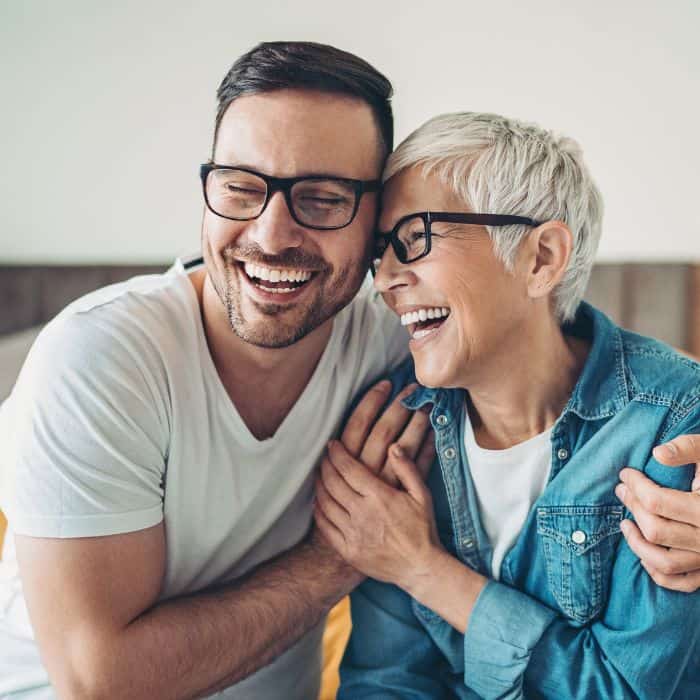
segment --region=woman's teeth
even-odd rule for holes
[[[435,307],[433,308],[426,308],[406,313],[401,315],[401,322],[402,326],[406,326],[431,320],[440,319],[449,316],[450,310],[445,307]]]
[[[437,331],[439,327],[434,327],[429,329],[416,329],[412,335],[412,339],[419,339]]]

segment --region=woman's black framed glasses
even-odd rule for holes
[[[542,223],[527,217],[511,215],[471,213],[439,212],[426,211],[413,213],[402,217],[396,224],[390,232],[376,232],[375,236],[376,246],[374,260],[381,258],[389,244],[391,244],[398,260],[404,264],[409,264],[429,254],[431,250],[432,234],[431,223],[442,222],[488,226],[499,226],[522,225],[537,227]]]
[[[313,175],[285,178],[274,177],[245,168],[209,163],[200,166],[200,174],[206,206],[215,214],[221,217],[237,221],[245,221],[255,219],[261,215],[275,192],[282,191],[290,214],[299,225],[318,230],[334,230],[346,227],[352,222],[358,210],[362,195],[366,192],[379,191],[381,184],[379,180],[361,180],[322,175]]]

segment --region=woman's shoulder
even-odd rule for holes
[[[632,399],[658,401],[673,407],[676,411],[689,410],[700,403],[700,363],[661,341],[621,329],[623,349]]]

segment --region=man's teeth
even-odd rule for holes
[[[299,283],[306,282],[312,277],[312,273],[307,271],[287,269],[273,269],[246,262],[244,266],[245,272],[249,277],[271,282],[282,282],[287,281]],[[281,291],[293,291],[291,290],[280,290]]]
[[[401,322],[402,326],[406,326],[429,320],[438,319],[449,316],[450,311],[447,307],[435,307],[433,308],[426,308],[406,313],[401,315]],[[424,331],[422,335],[431,331]],[[415,332],[413,337],[416,337]]]

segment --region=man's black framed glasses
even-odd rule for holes
[[[282,191],[290,214],[299,225],[318,230],[334,230],[346,227],[352,222],[358,210],[362,195],[366,192],[379,191],[381,184],[379,180],[360,180],[324,175],[310,175],[286,178],[273,177],[250,169],[212,163],[200,165],[200,174],[206,206],[215,214],[221,217],[237,221],[245,221],[255,219],[261,215],[275,192]]]
[[[375,232],[376,246],[374,258],[381,258],[387,247],[391,244],[398,260],[404,264],[413,262],[429,254],[431,250],[432,236],[437,234],[432,233],[431,224],[438,222],[492,226],[526,225],[536,227],[542,223],[527,217],[511,215],[471,213],[439,212],[426,211],[413,213],[402,217],[396,224],[390,232]]]

